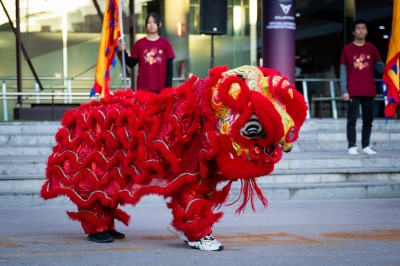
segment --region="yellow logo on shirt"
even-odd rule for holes
[[[369,64],[370,56],[371,55],[366,55],[363,53],[358,56],[359,57],[355,56],[353,58],[353,64],[355,69],[357,69],[361,70],[369,67],[370,63]]]

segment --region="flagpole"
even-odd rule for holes
[[[122,9],[122,5],[119,1],[118,3],[119,7],[119,19],[121,36],[120,38],[120,42],[125,45],[124,39],[123,26],[123,20],[122,13],[123,15]],[[125,51],[122,51],[122,68],[123,76],[124,90],[128,89],[127,88],[126,81],[126,72],[125,55]]]

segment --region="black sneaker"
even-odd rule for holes
[[[108,231],[104,231],[99,233],[93,234],[89,234],[88,236],[88,240],[91,241],[99,243],[108,243],[113,241],[114,239],[114,238]]]
[[[122,233],[117,231],[114,229],[106,231],[115,239],[123,239],[125,238],[125,234]]]

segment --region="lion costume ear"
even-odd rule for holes
[[[286,111],[290,116],[293,120],[297,128],[300,129],[306,118],[308,108],[304,98],[302,94],[296,90],[294,86],[287,81],[287,78],[281,77],[273,77],[280,79],[277,85],[279,89],[276,89],[275,91],[277,95],[286,108]]]
[[[234,112],[238,113],[242,113],[244,109],[249,108],[248,104],[249,102],[250,91],[247,85],[241,77],[237,76],[226,76],[222,82],[218,84],[218,96],[222,102],[225,107],[231,108]]]
[[[212,77],[216,76],[220,77],[222,73],[228,71],[228,70],[227,66],[217,66],[213,68],[208,71],[210,77]]]
[[[302,126],[306,118],[308,107],[306,103],[302,94],[296,90],[295,86],[288,82],[287,78],[282,76],[280,72],[274,69],[268,68],[258,67],[263,73],[264,77],[271,77],[269,87],[274,87],[274,96],[280,99],[281,103],[285,105],[286,111],[293,120],[295,124],[298,129]]]
[[[291,85],[290,87],[287,87],[287,93],[281,92],[285,94],[284,95],[280,95],[281,99],[286,102],[289,107],[287,107],[287,111],[291,116],[295,122],[296,126],[300,128],[303,124],[306,118],[307,114],[308,107],[303,96]],[[294,96],[290,96],[292,91],[293,95]],[[291,92],[289,91],[292,90]]]

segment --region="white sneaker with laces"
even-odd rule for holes
[[[205,251],[219,251],[223,250],[223,245],[218,241],[214,239],[215,238],[210,235],[208,235],[197,241],[191,242],[190,241],[187,243],[190,247],[198,249]]]
[[[219,251],[223,250],[223,245],[212,237],[211,235],[208,235],[197,241],[190,242],[183,232],[177,230],[174,226],[170,225],[168,225],[167,229],[172,233],[176,235],[186,243],[190,247],[206,251]]]
[[[358,155],[357,147],[355,146],[351,147],[348,149],[348,154],[351,155]]]
[[[368,155],[376,155],[377,153],[377,152],[373,150],[368,146],[364,148],[363,147],[363,152]]]

